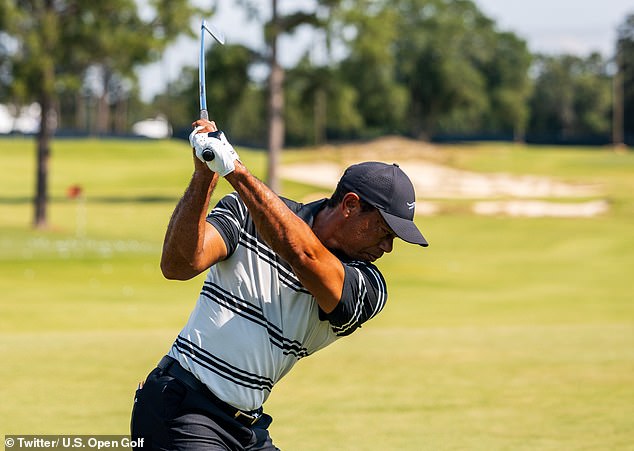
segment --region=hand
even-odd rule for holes
[[[208,166],[211,171],[215,172],[224,177],[235,170],[235,166],[234,161],[239,159],[238,155],[226,138],[223,132],[217,130],[213,122],[199,120],[194,123],[196,127],[189,137],[190,143],[195,151],[196,157]],[[206,162],[202,155],[205,150],[211,150],[214,154],[214,159]]]

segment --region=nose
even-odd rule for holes
[[[388,237],[384,239],[379,243],[379,248],[385,253],[389,253],[392,251],[393,247],[393,243],[394,237]]]

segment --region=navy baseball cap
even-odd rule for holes
[[[416,244],[426,247],[428,243],[413,221],[415,210],[415,193],[413,185],[409,178],[397,164],[388,164],[380,162],[364,162],[348,167],[338,183],[349,192],[354,192],[363,200],[376,208],[390,227],[398,237],[409,243]]]

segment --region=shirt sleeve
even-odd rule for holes
[[[238,244],[241,233],[244,228],[247,216],[247,208],[235,192],[223,197],[210,212],[206,219],[210,224],[216,228],[226,244],[228,256],[234,252]]]
[[[378,314],[383,308],[387,300],[387,286],[380,272],[374,265],[360,262],[344,263],[345,276],[341,299],[333,311],[325,315],[326,319],[330,322],[333,331],[339,336],[349,335],[364,323]]]

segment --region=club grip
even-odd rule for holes
[[[215,158],[215,154],[210,150],[204,150],[202,154],[203,158],[206,161],[211,161]],[[222,134],[221,130],[216,130],[216,131],[208,133],[208,136],[213,137],[219,139]]]
[[[206,161],[210,161],[214,160],[215,156],[215,154],[210,150],[207,149],[202,152],[202,158]]]
[[[210,161],[214,160],[215,156],[215,154],[210,150],[205,150],[202,152],[202,156],[205,161]],[[200,119],[208,120],[209,118],[207,109],[201,109],[200,112]]]

